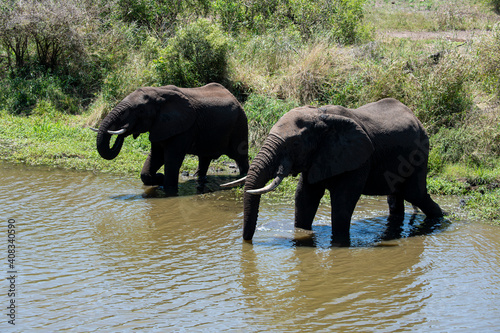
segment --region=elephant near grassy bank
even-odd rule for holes
[[[405,105],[394,99],[384,99],[355,109],[349,109],[339,106],[327,106],[319,108],[308,106],[294,109],[285,114],[272,128],[260,151],[252,162],[246,177],[226,185],[230,186],[245,182],[243,239],[251,240],[255,232],[261,194],[274,190],[287,175],[301,173],[295,196],[295,227],[310,230],[320,201],[326,189],[330,191],[332,214],[332,244],[343,246],[350,245],[350,220],[360,195],[388,195],[390,217],[404,216],[404,199],[418,207],[429,217],[443,217],[442,210],[431,198],[427,192],[426,180],[429,145],[428,137],[421,123]],[[265,185],[272,178],[272,183]]]
[[[97,132],[97,149],[101,157],[110,160],[115,158],[119,153],[125,138],[131,134],[135,138],[142,133],[148,132],[151,143],[151,150],[141,171],[141,179],[145,185],[162,185],[167,196],[177,195],[179,170],[187,153],[199,156],[199,163],[197,172],[199,186],[203,186],[206,181],[206,175],[210,162],[224,154],[236,161],[241,175],[246,174],[249,168],[248,155],[248,130],[247,119],[243,109],[234,96],[220,84],[212,83],[198,88],[179,88],[171,85],[162,87],[146,87],[138,89],[120,102],[103,120]],[[110,140],[113,135],[118,135],[111,149]],[[156,173],[164,165],[165,174]]]

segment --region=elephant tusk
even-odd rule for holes
[[[222,187],[235,187],[244,184],[247,177],[247,176],[241,178],[231,182],[219,185]]]
[[[95,132],[98,132],[98,129],[92,127],[88,127],[89,129]]]
[[[112,135],[118,135],[122,134],[126,132],[126,129],[124,128],[121,129],[117,131],[114,131],[108,130],[108,133]]]
[[[263,194],[274,190],[279,186],[282,181],[284,177],[283,175],[278,175],[271,183],[264,187],[259,189],[249,190],[245,191],[248,193],[253,194]]]

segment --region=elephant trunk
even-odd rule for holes
[[[96,141],[97,149],[101,157],[105,159],[110,160],[114,159],[119,153],[123,144],[124,140],[126,136],[126,126],[117,130],[116,129],[117,122],[123,121],[124,114],[125,110],[124,111],[125,106],[120,104],[108,114],[102,122],[99,128]],[[110,147],[111,138],[113,134],[119,134],[114,143],[112,147]]]
[[[244,215],[243,236],[244,240],[251,240],[255,231],[259,208],[261,194],[271,190],[269,187],[264,187],[271,178],[276,178],[270,186],[274,187],[278,186],[282,179],[288,175],[291,168],[291,164],[287,158],[282,155],[282,149],[283,139],[275,135],[269,135],[260,151],[252,162],[245,181],[244,208]]]

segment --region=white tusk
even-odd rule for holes
[[[247,176],[244,177],[231,182],[219,185],[222,187],[234,187],[239,185],[243,185],[244,184],[247,177]]]
[[[123,128],[117,131],[114,131],[108,130],[108,133],[112,135],[118,135],[122,134],[126,132],[126,129]]]
[[[270,184],[262,188],[258,189],[251,190],[247,190],[246,192],[252,194],[263,194],[274,190],[279,186],[282,181],[284,177],[283,175],[278,175]]]
[[[88,127],[89,129],[95,132],[98,132],[98,129],[90,127]]]

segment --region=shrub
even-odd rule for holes
[[[220,29],[217,25],[206,19],[200,19],[182,29],[169,42],[166,48],[161,52],[161,56],[154,61],[155,67],[161,84],[172,84],[182,86],[191,87],[200,86],[212,82],[226,83],[228,81],[227,76],[227,68],[229,44],[229,39]]]
[[[261,146],[265,138],[274,124],[280,119],[280,117],[290,110],[298,106],[299,105],[291,100],[282,100],[258,94],[251,94],[248,98],[244,105],[244,107],[248,120],[250,130],[249,133],[249,143],[251,147],[259,149]]]
[[[489,118],[475,119],[469,117],[465,125],[454,128],[442,128],[436,134],[431,137],[432,148],[431,155],[435,155],[435,161],[439,157],[441,163],[448,164],[460,162],[473,167],[483,166],[490,167],[496,164],[496,159],[500,156],[497,143],[500,137],[500,127],[497,121]]]
[[[324,101],[328,99],[327,95],[327,91],[329,87],[329,76],[336,76],[337,72],[337,60],[338,53],[336,48],[330,48],[325,45],[320,44],[316,44],[299,51],[293,61],[288,67],[283,69],[283,80],[280,86],[280,90],[279,95],[286,98],[291,98],[300,102],[300,104],[308,104],[319,100]]]
[[[214,0],[212,4],[212,9],[216,18],[220,23],[224,30],[235,34],[243,30],[260,35],[271,29],[277,30],[289,28],[299,31],[303,39],[308,40],[314,37],[327,38],[332,41],[344,44],[352,44],[367,37],[368,29],[362,24],[363,16],[363,7],[365,0],[321,0],[317,1],[299,0],[269,0],[265,1],[221,0]]]
[[[122,62],[114,69],[110,70],[103,80],[100,91],[94,101],[90,106],[90,115],[87,121],[87,125],[94,126],[101,121],[115,105],[129,94],[138,88],[144,86],[155,86],[157,78],[151,67],[147,57],[149,54],[142,51],[133,51],[129,54],[127,59]],[[154,45],[147,45],[145,49],[150,50]]]
[[[277,33],[253,37],[246,41],[237,45],[232,58],[232,78],[240,82],[245,82],[253,92],[272,96],[283,99],[291,99],[302,104],[317,103],[325,104],[332,103],[352,106],[358,101],[358,91],[362,83],[357,72],[354,59],[348,49],[321,42],[314,42],[303,44],[295,31],[282,31]]]
[[[329,40],[343,44],[352,44],[364,39],[369,35],[367,27],[363,26],[362,22],[364,15],[363,7],[365,0],[337,0],[333,1],[329,0],[312,1],[304,0],[294,0],[289,2],[291,11],[290,15],[292,22],[306,39],[319,36],[324,39],[325,35]]]
[[[217,17],[218,22],[224,30],[228,32],[235,33],[239,32],[244,25],[246,21],[245,16],[245,7],[241,1],[225,0],[214,0],[211,5],[213,11]]]
[[[12,0],[0,2],[0,45],[5,52],[7,61],[1,79],[9,94],[4,91],[3,98],[12,113],[30,113],[37,99],[55,98],[49,102],[56,110],[71,113],[77,113],[81,105],[86,105],[93,94],[99,88],[102,72],[91,48],[96,44],[96,32],[100,25],[98,7],[90,0],[79,2],[72,0],[63,2],[55,0],[29,1]]]
[[[491,4],[494,10],[497,14],[500,14],[500,0],[490,0],[491,2]]]
[[[10,113],[17,114],[30,114],[40,101],[44,101],[50,104],[53,109],[62,112],[74,114],[78,113],[80,108],[80,99],[72,95],[68,90],[68,83],[64,81],[64,77],[50,72],[39,69],[30,70],[26,70],[17,72],[17,76],[4,78],[2,81],[3,87],[0,91],[0,102]]]
[[[13,53],[16,59],[15,64],[16,69],[23,67],[26,61],[31,61],[30,56],[34,56],[38,64],[48,68],[54,69],[59,66],[64,66],[68,64],[68,59],[77,59],[83,51],[83,44],[85,37],[80,28],[84,26],[87,16],[87,12],[75,2],[69,0],[62,2],[53,0],[31,1],[14,1],[8,4],[4,3],[0,11],[0,38],[3,45],[9,52],[7,54]],[[13,63],[9,60],[9,65],[13,68]],[[32,49],[34,54],[29,54]]]
[[[435,133],[442,127],[451,127],[460,125],[472,107],[473,101],[469,88],[472,67],[470,61],[455,51],[442,52],[437,62],[430,58],[428,54],[413,53],[400,55],[396,60],[389,59],[379,62],[371,62],[368,68],[366,76],[367,84],[364,89],[364,103],[387,97],[396,98],[410,107],[431,134]]]
[[[175,1],[169,0],[157,0],[153,1],[145,0],[115,0],[112,6],[112,14],[119,20],[128,23],[133,23],[152,31],[158,36],[168,36],[175,32],[175,28],[183,19],[192,17],[207,16],[209,12],[210,6],[208,0]]]
[[[479,47],[478,55],[481,59],[480,66],[479,78],[483,83],[483,85],[488,92],[493,93],[500,97],[500,24],[495,24],[491,37],[483,38]],[[500,7],[500,0],[498,2]]]
[[[472,96],[467,90],[467,84],[469,79],[468,72],[469,65],[459,58],[444,60],[435,66],[428,66],[421,72],[421,79],[418,83],[417,96],[412,96],[417,103],[414,110],[418,118],[427,125],[427,129],[432,133],[436,132],[440,127],[451,127],[457,125],[464,119],[473,104]]]

